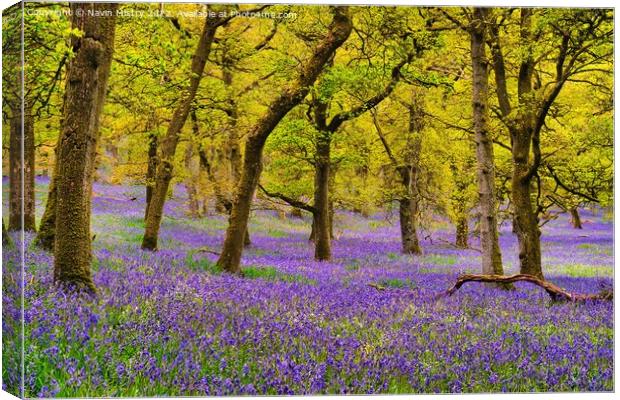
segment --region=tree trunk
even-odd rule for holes
[[[513,142],[513,160],[512,197],[514,229],[517,236],[519,248],[520,273],[532,275],[544,280],[541,263],[540,232],[538,225],[538,220],[532,208],[531,195],[531,179],[525,179],[529,169],[528,158],[529,146],[517,140]]]
[[[204,148],[200,147],[199,151],[200,165],[206,174],[208,179],[212,183],[216,202],[215,207],[216,212],[221,213],[225,213],[229,214],[230,209],[232,205],[231,204],[230,200],[227,199],[223,192],[215,175],[207,154]],[[192,118],[194,118],[194,114],[192,114]],[[195,128],[195,132],[197,132],[197,128]]]
[[[68,69],[63,112],[63,120],[58,151],[56,185],[57,183],[54,261],[54,282],[79,290],[96,291],[90,274],[91,254],[90,205],[96,148],[98,141],[98,128],[113,51],[117,4],[89,4],[71,3],[73,14],[72,19],[73,27],[85,32],[82,37],[73,37],[72,43],[77,52]],[[78,16],[76,12],[77,8],[84,9],[91,8],[96,11],[112,10],[112,17],[92,17],[87,14]]]
[[[194,153],[193,148],[193,144],[190,140],[186,148],[184,161],[186,172],[188,173],[188,177],[186,178],[185,185],[188,196],[188,205],[189,213],[192,218],[196,218],[200,217],[200,213],[198,201],[196,184],[197,178],[194,173],[194,169],[192,163],[192,158]]]
[[[412,182],[412,166],[405,166],[398,169],[402,180],[402,184],[406,191],[405,195],[399,200],[399,211],[401,235],[402,251],[405,254],[420,254],[422,253],[417,234],[417,230],[415,222],[417,211],[416,199],[413,198],[412,187],[414,186]]]
[[[39,230],[35,239],[35,244],[42,249],[49,251],[53,251],[54,247],[55,235],[56,213],[57,198],[56,191],[56,178],[58,174],[58,158],[56,153],[54,170],[48,188],[48,193],[45,210],[40,223]],[[60,142],[56,146],[55,153],[59,150]]]
[[[15,107],[11,110],[9,150],[9,230],[17,230],[36,231],[35,212],[35,155],[34,132],[34,119],[31,108],[27,102],[24,106],[23,126],[21,108]]]
[[[577,207],[574,207],[570,209],[571,221],[571,223],[574,229],[583,229],[583,228],[580,217]]]
[[[474,16],[475,20],[470,30],[473,83],[473,96],[472,100],[474,127],[476,142],[477,170],[477,176],[479,195],[480,219],[480,238],[482,253],[482,273],[487,274],[503,275],[503,269],[501,253],[499,245],[499,239],[495,200],[495,175],[493,146],[492,139],[488,130],[488,76],[485,46],[486,34],[485,21],[488,11],[482,8],[474,8]]]
[[[190,112],[192,103],[195,97],[211,48],[215,34],[220,22],[218,18],[206,18],[197,48],[192,60],[191,72],[188,86],[182,93],[180,102],[175,111],[165,136],[162,141],[155,180],[155,185],[149,205],[145,222],[145,231],[142,243],[142,249],[149,250],[157,250],[158,234],[163,214],[163,210],[170,182],[173,176],[173,163],[180,133]]]
[[[230,60],[230,58],[226,50],[222,56],[224,64],[222,70],[223,83],[226,87],[227,93],[227,106],[225,111],[228,117],[227,130],[227,134],[226,157],[228,162],[229,178],[230,179],[232,191],[229,197],[232,198],[232,193],[240,180],[241,172],[241,166],[242,162],[238,131],[238,106],[235,97],[233,85],[233,75],[231,70],[234,62]]]
[[[456,247],[465,249],[469,247],[468,240],[469,230],[468,221],[465,216],[460,216],[457,220],[456,228],[456,232],[455,245]]]
[[[149,207],[152,197],[153,190],[158,161],[157,160],[157,155],[158,139],[156,133],[151,133],[149,136],[148,159],[147,163],[146,182],[146,197],[145,218],[144,216],[145,222],[148,217],[148,211]]]
[[[8,229],[11,231],[22,230],[22,136],[21,110],[17,109],[12,111],[12,116],[10,120],[9,159],[9,214]]]
[[[265,115],[260,119],[246,139],[246,143],[241,178],[233,202],[232,210],[221,255],[217,262],[217,266],[230,273],[240,273],[240,261],[243,247],[242,245],[246,229],[253,194],[257,186],[262,168],[262,153],[265,142],[270,134],[284,116],[304,99],[326,63],[333,55],[335,51],[349,36],[352,26],[347,7],[337,7],[331,7],[334,16],[327,35],[318,45],[310,59],[303,64],[303,68],[296,81],[277,98],[273,101]]]
[[[316,151],[314,189],[315,227],[315,234],[314,238],[315,246],[315,260],[322,261],[329,261],[331,258],[330,210],[329,203],[329,188],[330,166],[331,162],[330,158],[331,136],[329,132],[320,132],[317,138]]]
[[[539,140],[534,131],[534,105],[532,101],[532,83],[534,71],[533,55],[529,51],[523,55],[519,71],[518,84],[518,92],[519,106],[516,117],[516,123],[511,126],[513,171],[512,180],[512,191],[514,222],[514,229],[518,238],[519,248],[520,270],[521,274],[529,274],[544,280],[542,271],[540,241],[540,231],[538,225],[538,219],[532,205],[531,194],[532,179],[535,174],[540,153]],[[531,23],[532,9],[521,8],[520,38],[522,43],[529,43],[531,39]],[[530,164],[530,150],[533,150],[535,157],[531,166]]]
[[[408,114],[409,118],[407,136],[407,145],[404,156],[404,160],[407,165],[397,167],[397,171],[400,176],[402,188],[404,193],[399,201],[399,211],[401,234],[402,252],[406,254],[421,254],[422,250],[419,243],[419,239],[417,233],[417,222],[420,197],[419,189],[420,157],[422,146],[422,131],[424,128],[424,115],[422,107],[422,94],[414,90],[412,102],[408,106]]]
[[[23,170],[24,182],[23,186],[24,192],[24,230],[34,232],[36,231],[35,204],[35,150],[34,117],[32,114],[32,107],[26,104],[25,108],[24,123],[24,156],[24,163]]]

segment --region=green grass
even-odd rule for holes
[[[356,261],[352,262],[352,263],[345,265],[345,270],[348,271],[356,271],[360,270],[360,266],[358,262]]]
[[[431,264],[439,266],[451,266],[456,264],[456,256],[448,255],[450,256],[436,255],[428,255],[421,258],[421,262],[425,264]]]
[[[397,278],[386,278],[379,281],[378,284],[382,286],[388,287],[399,288],[415,288],[416,284],[408,278],[404,280]]]
[[[269,236],[275,238],[283,238],[288,236],[290,235],[286,232],[279,230],[271,229],[266,232],[266,234]]]
[[[552,265],[546,266],[545,274],[554,275],[559,275],[573,277],[613,277],[613,266],[597,266],[581,264],[562,264],[560,265]]]
[[[195,251],[189,251],[185,259],[185,265],[192,270],[197,271],[204,271],[216,275],[221,273],[221,270],[217,267],[215,263],[208,259],[204,257],[199,256],[196,258],[194,258]]]
[[[609,246],[603,246],[592,244],[587,243],[583,243],[576,246],[578,249],[589,250],[592,254],[597,255],[611,255],[613,254],[613,250],[614,249]]]

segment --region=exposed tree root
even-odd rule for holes
[[[609,301],[613,300],[613,290],[605,289],[596,294],[579,294],[571,293],[557,286],[550,282],[542,280],[532,275],[524,274],[517,274],[508,276],[502,275],[464,274],[460,276],[452,287],[438,296],[439,297],[450,296],[460,288],[460,287],[467,282],[512,283],[522,281],[528,282],[536,285],[544,289],[549,295],[553,301],[569,301],[574,302],[597,301]]]

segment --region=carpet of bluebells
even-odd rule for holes
[[[551,303],[544,291],[527,283],[517,284],[517,290],[508,292],[475,283],[467,284],[453,296],[437,299],[434,295],[447,289],[461,272],[479,272],[479,253],[474,250],[458,250],[446,243],[453,240],[453,227],[441,218],[425,229],[422,256],[400,255],[398,218],[381,215],[365,218],[354,213],[337,212],[332,263],[313,262],[313,245],[308,241],[310,218],[282,218],[275,211],[255,211],[249,226],[253,243],[243,254],[244,278],[219,274],[213,266],[216,256],[203,250],[217,250],[222,244],[227,219],[219,214],[196,219],[188,218],[184,191],[179,186],[166,205],[158,253],[140,251],[144,205],[143,187],[95,184],[93,204],[93,276],[100,293],[97,299],[86,301],[54,291],[52,283],[52,256],[31,246],[32,235],[25,235],[25,397],[55,397],[262,394],[607,391],[613,390],[613,304],[609,302],[582,304]],[[613,220],[605,212],[583,210],[584,230],[573,230],[564,215],[543,227],[543,262],[547,279],[574,292],[592,293],[613,283]],[[20,312],[17,252],[5,249],[3,256],[3,386],[16,393],[20,375]],[[508,223],[501,227],[501,242],[507,273],[517,272],[516,242]],[[37,191],[38,209],[42,213],[48,181],[39,179]],[[386,287],[382,292],[368,285],[372,282]]]

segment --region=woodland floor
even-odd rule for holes
[[[587,391],[613,391],[613,303],[552,304],[543,290],[524,283],[509,293],[475,283],[467,284],[452,297],[435,300],[433,296],[449,287],[462,272],[479,272],[479,252],[451,247],[453,227],[443,220],[434,221],[422,241],[424,256],[401,256],[397,215],[365,218],[348,212],[336,213],[332,263],[314,262],[309,219],[281,218],[273,211],[255,211],[249,227],[253,244],[243,255],[245,279],[217,273],[213,266],[216,256],[200,249],[219,250],[227,222],[224,216],[212,215],[199,219],[187,218],[184,192],[180,187],[166,205],[158,253],[141,252],[144,204],[143,187],[95,184],[93,204],[94,280],[100,292],[97,300],[84,303],[51,290],[52,256],[29,245],[33,236],[26,235],[25,306],[25,396],[99,397],[118,396],[262,394]],[[542,238],[544,272],[549,280],[574,292],[593,293],[613,282],[613,219],[600,212],[582,211],[584,230],[572,229],[566,215],[544,226]],[[19,377],[19,303],[16,252],[3,251],[3,303],[4,389],[14,391]],[[518,272],[516,241],[507,222],[501,228],[501,243],[506,273]],[[39,217],[43,210],[48,181],[38,179],[37,194]],[[370,282],[386,286],[383,292],[368,286]]]

